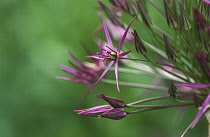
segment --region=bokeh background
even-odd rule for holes
[[[104,104],[106,103],[93,95],[99,93],[105,93],[106,95],[120,98],[124,100],[128,103],[135,101],[141,98],[140,94],[142,89],[129,88],[122,86],[122,91],[119,95],[114,85],[99,83],[82,104],[77,103],[79,99],[87,87],[86,85],[59,80],[54,77],[59,76],[69,76],[60,70],[59,65],[62,64],[68,65],[69,56],[65,53],[69,50],[80,59],[86,61],[85,57],[86,53],[80,44],[81,39],[92,51],[97,52],[96,45],[89,34],[102,23],[97,16],[96,7],[99,4],[93,0],[87,0],[83,1],[77,0],[72,1],[66,0],[1,0],[0,3],[0,97],[0,137],[115,137],[179,137],[196,116],[197,110],[192,106],[185,110],[182,117],[179,116],[180,109],[174,108],[130,115],[121,120],[117,121],[107,119],[82,116],[77,115],[73,110],[86,108]],[[207,123],[204,117],[186,136],[191,137],[202,137],[207,136]],[[126,75],[120,74],[120,80],[133,80],[148,84],[154,79],[152,78],[147,78],[141,75],[137,76]],[[152,8],[150,13],[154,20],[161,25],[165,25],[155,13]],[[134,24],[141,32],[141,36],[146,39],[149,39],[136,21]],[[114,79],[112,71],[107,76]],[[151,96],[155,96],[159,94],[156,90]],[[128,23],[130,20],[124,20]]]

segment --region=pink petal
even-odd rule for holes
[[[210,84],[204,84],[190,83],[177,83],[174,85],[187,87],[200,89],[205,88],[210,88]]]
[[[205,112],[207,109],[210,102],[210,93],[209,93],[202,105],[202,106],[196,117],[191,126],[192,129],[197,123],[201,117]]]
[[[115,61],[111,61],[107,67],[106,67],[104,71],[101,75],[97,82],[88,90],[91,91],[96,85],[104,76],[109,69]]]
[[[105,34],[107,39],[108,45],[112,48],[114,48],[112,42],[111,38],[108,31],[106,24],[103,18],[102,17],[102,21]]]
[[[132,51],[130,50],[131,51],[124,52],[120,54],[119,53],[119,57],[122,57],[126,55]]]
[[[91,83],[87,80],[83,80],[74,78],[63,77],[59,76],[55,78],[60,79],[74,82],[79,83],[85,84],[89,84]]]
[[[120,52],[121,49],[124,42],[129,29],[133,21],[136,17],[136,15],[131,21],[127,27],[123,35],[123,36],[118,45],[117,51]]]
[[[116,59],[115,64],[115,71],[116,81],[118,92],[120,92],[119,84],[118,75],[118,59]]]
[[[204,2],[208,4],[210,4],[210,1],[208,0],[201,0]]]
[[[83,67],[87,67],[85,65],[74,56],[73,55],[70,51],[68,51],[68,55],[79,65]]]

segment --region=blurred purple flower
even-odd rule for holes
[[[120,26],[117,26],[113,24],[110,20],[107,20],[105,21],[108,29],[110,33],[115,40],[119,40],[123,37],[125,30],[125,29]],[[133,40],[132,36],[128,33],[125,38],[125,42],[132,42]]]
[[[103,18],[102,17],[102,21],[104,29],[108,44],[109,45],[104,48],[101,49],[106,52],[104,53],[99,53],[101,54],[91,56],[87,56],[88,58],[92,58],[105,60],[110,61],[110,62],[103,72],[98,80],[90,89],[91,91],[95,86],[104,76],[111,66],[115,63],[115,72],[117,88],[120,93],[120,91],[118,79],[118,64],[119,58],[123,57],[132,51],[129,51],[121,53],[120,52],[121,49],[124,42],[129,29],[133,21],[136,17],[134,17],[129,24],[126,29],[121,40],[120,41],[118,45],[117,50],[115,50],[111,39],[105,22]]]
[[[210,1],[208,0],[201,0],[204,2],[208,4],[210,4]]]
[[[206,73],[209,77],[210,79],[210,68],[208,64],[209,62],[208,54],[206,54],[206,53],[202,51],[198,52],[198,50],[195,54],[196,57],[199,62],[202,66]]]
[[[90,116],[102,118],[101,117],[112,119],[115,120],[123,119],[122,118],[126,117],[126,113],[124,109],[123,110],[124,104],[124,102],[123,101],[119,99],[113,98],[108,97],[103,94],[100,94],[96,95],[96,96],[103,99],[111,105],[103,105],[94,107],[87,109],[80,110],[76,110],[74,111],[78,113],[77,114],[81,115],[85,115]]]
[[[70,74],[76,77],[72,78],[59,76],[56,78],[61,79],[74,82],[86,84],[93,84],[97,78],[98,76],[98,72],[103,69],[104,65],[104,62],[100,60],[95,60],[92,62],[88,62],[84,63],[78,60],[72,53],[68,52],[68,53],[70,57],[76,64],[73,63],[69,61],[69,62],[73,67],[74,69],[67,67],[68,66],[61,65],[61,69],[65,72]]]
[[[198,89],[209,88],[210,88],[210,84],[204,84],[190,83],[177,83],[174,85],[187,87]]]

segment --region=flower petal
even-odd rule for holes
[[[195,119],[191,125],[191,128],[193,128],[197,123],[201,117],[205,112],[209,106],[210,100],[210,92],[204,101],[200,110],[197,115]]]
[[[90,79],[87,74],[83,73],[80,73],[70,68],[63,65],[61,65],[61,69],[65,72],[66,72],[77,77],[85,79]]]
[[[200,89],[205,88],[210,88],[210,84],[204,84],[190,83],[177,83],[174,85],[181,86],[188,87]]]
[[[108,45],[112,48],[114,48],[112,42],[111,38],[108,31],[106,24],[103,18],[102,17],[102,21],[105,34],[107,39]]]
[[[115,71],[116,81],[118,92],[120,92],[119,84],[118,75],[118,57],[115,62]]]
[[[123,57],[132,51],[130,50],[131,51],[124,52],[119,54],[119,57]]]
[[[55,78],[60,79],[70,81],[78,83],[86,84],[90,84],[90,81],[87,80],[83,80],[75,78],[71,78],[59,76],[58,76]]]
[[[120,99],[106,96],[103,94],[97,94],[96,96],[103,99],[111,105],[112,107],[117,108],[123,108],[125,105],[124,101],[123,101]]]
[[[111,61],[107,67],[106,67],[104,71],[101,75],[97,82],[89,89],[91,91],[96,85],[104,76],[109,69],[115,61]]]
[[[123,35],[123,36],[118,45],[117,51],[120,52],[121,49],[124,42],[129,29],[133,21],[136,17],[136,15],[131,21],[127,27]]]

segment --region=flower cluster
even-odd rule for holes
[[[163,91],[166,93],[166,96],[156,97],[137,101],[126,105],[122,100],[106,96],[102,94],[95,95],[105,100],[110,105],[104,105],[81,110],[74,110],[80,115],[85,115],[97,117],[102,117],[117,120],[124,118],[129,114],[131,114],[159,109],[174,107],[180,107],[194,105],[199,108],[199,112],[194,120],[182,135],[183,137],[189,129],[194,127],[201,117],[205,114],[210,124],[210,65],[209,67],[210,59],[210,1],[208,0],[177,1],[173,0],[163,0],[162,7],[160,7],[152,0],[145,1],[139,0],[135,1],[131,0],[109,0],[112,6],[108,6],[100,0],[98,0],[99,6],[99,15],[102,21],[102,26],[96,31],[103,29],[107,40],[102,42],[104,46],[99,46],[101,50],[97,55],[90,55],[86,57],[93,59],[92,68],[90,65],[81,62],[77,59],[69,52],[70,57],[75,61],[77,65],[70,62],[71,64],[76,70],[74,70],[65,66],[61,66],[62,70],[76,77],[74,78],[58,77],[62,79],[85,84],[89,84],[88,92],[92,90],[96,85],[100,81],[113,84],[113,81],[108,79],[104,79],[106,73],[110,70],[114,70],[116,79],[116,84],[118,92],[120,92],[120,85]],[[119,68],[122,72],[148,75],[158,77],[157,81],[152,85],[145,85],[138,83],[132,83],[119,81]],[[165,18],[164,22],[168,25],[163,28],[159,27],[157,23],[153,22],[150,16],[150,12],[147,8],[148,3],[156,8],[156,13],[158,13]],[[156,100],[167,99],[170,98],[174,98],[177,102],[176,104],[154,105],[143,105],[140,103]],[[152,40],[146,40],[141,38],[141,30],[136,29],[132,29],[134,20],[145,29],[151,39]],[[122,51],[125,40],[135,46],[136,51]],[[123,14],[131,15],[132,19],[128,25],[121,18]],[[122,69],[123,66],[119,66],[119,62],[126,61],[123,65],[134,69]],[[130,58],[126,56],[132,54],[136,54],[137,51],[139,58]],[[112,40],[119,41],[118,47],[114,46]],[[135,108],[138,110],[132,111],[127,111],[126,108]],[[165,85],[169,84],[167,88],[159,85],[166,81]],[[152,58],[148,51],[153,54],[156,58]],[[108,19],[101,13],[102,10]],[[108,62],[108,66],[104,67],[106,62]],[[184,97],[184,99],[180,99],[180,97]],[[114,63],[114,68],[111,67]]]

